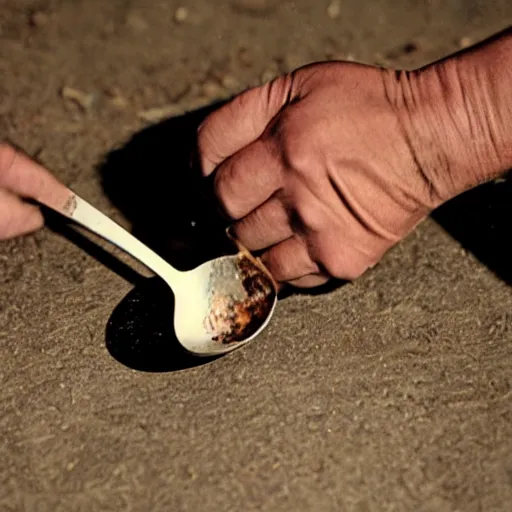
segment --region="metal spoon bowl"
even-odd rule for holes
[[[189,271],[179,271],[115,222],[63,185],[51,198],[38,199],[40,203],[65,216],[120,248],[138,260],[160,277],[170,286],[175,297],[174,326],[177,339],[186,350],[197,355],[208,356],[226,353],[242,346],[257,336],[269,322],[277,302],[277,287],[270,274],[261,263],[242,249],[237,255],[225,256],[211,260]]]

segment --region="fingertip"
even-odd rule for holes
[[[294,280],[289,281],[288,284],[296,288],[305,289],[316,288],[326,284],[330,279],[329,277],[322,274],[310,274]]]

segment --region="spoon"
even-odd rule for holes
[[[239,254],[216,258],[188,271],[179,271],[123,228],[61,183],[60,188],[43,198],[39,197],[38,202],[70,219],[115,245],[142,263],[166,282],[172,290],[175,298],[174,328],[177,339],[186,350],[196,355],[207,356],[223,354],[240,347],[256,337],[268,325],[277,301],[277,287],[271,275],[263,265],[238,243]]]

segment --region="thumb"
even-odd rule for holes
[[[250,89],[240,94],[211,114],[203,121],[198,130],[198,147],[201,166],[204,176],[210,175],[220,163],[260,137],[269,123],[290,100],[292,90],[293,78],[291,74],[283,75],[264,85]]]
[[[43,216],[38,208],[23,202],[21,198],[5,189],[0,188],[0,240],[6,240],[32,232],[42,227],[44,222]]]
[[[26,198],[49,201],[50,198],[64,196],[67,192],[62,184],[45,168],[12,146],[5,143],[0,142],[0,186],[21,197]]]

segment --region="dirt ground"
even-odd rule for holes
[[[0,244],[0,511],[329,511],[507,511],[512,509],[512,318],[509,181],[487,185],[448,204],[387,255],[382,263],[357,282],[315,295],[294,294],[281,301],[271,325],[255,342],[234,354],[209,362],[184,356],[175,346],[169,326],[171,296],[160,283],[116,250],[118,261],[58,219],[49,217],[49,227],[30,237]],[[67,184],[180,266],[190,265],[216,247],[215,228],[194,176],[185,174],[186,151],[203,111],[196,111],[275,74],[315,60],[340,58],[408,69],[429,62],[494,33],[512,23],[511,0],[385,0],[375,1],[182,0],[0,0],[0,138],[7,138],[49,166]]]

